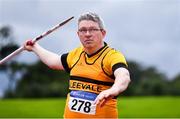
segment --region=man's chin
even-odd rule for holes
[[[92,48],[94,45],[91,43],[87,43],[83,45],[85,46],[84,47],[88,48]]]

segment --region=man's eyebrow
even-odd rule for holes
[[[80,27],[80,29],[85,29],[94,28],[98,28],[94,26],[90,27]]]

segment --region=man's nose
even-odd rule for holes
[[[85,35],[89,36],[90,35],[91,35],[90,31],[88,29],[85,33]]]

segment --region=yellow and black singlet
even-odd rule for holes
[[[108,89],[113,85],[115,77],[114,77],[113,73],[116,69],[120,67],[124,67],[127,68],[127,64],[123,54],[111,48],[105,43],[105,46],[100,49],[95,53],[89,56],[84,50],[83,47],[79,47],[68,53],[61,56],[61,59],[63,66],[66,71],[70,73],[69,87],[70,91],[67,96],[66,105],[65,107],[64,118],[116,118],[118,117],[117,106],[117,101],[116,99],[112,99],[108,101],[107,102],[103,107],[99,107],[98,105],[94,105],[94,101],[98,94],[102,91]]]

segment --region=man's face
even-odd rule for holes
[[[84,20],[80,22],[78,28],[78,32],[77,32],[81,42],[85,49],[86,48],[89,48],[100,47],[98,46],[102,45],[104,37],[105,37],[106,31],[99,28],[99,27],[98,23],[95,22],[90,20]]]

